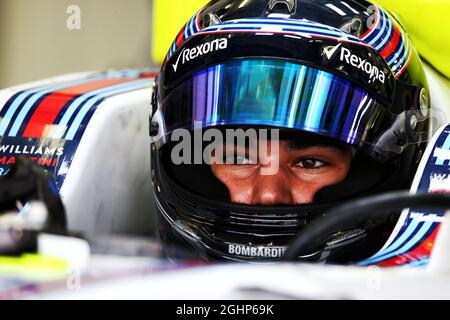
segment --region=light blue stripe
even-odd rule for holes
[[[405,61],[409,55],[409,44],[406,39],[406,44],[402,59],[393,67],[393,71],[395,72],[402,68],[405,62]]]
[[[54,91],[60,90],[74,86],[83,84],[100,78],[102,77],[99,76],[80,80],[53,86],[48,89],[34,93],[31,97],[25,104],[20,111],[8,135],[9,136],[16,136],[25,118],[30,110],[33,106],[39,99],[45,95]]]
[[[196,34],[195,33],[193,26],[193,19],[192,17],[189,23],[190,35],[188,36],[194,35],[192,34]]]
[[[442,150],[450,150],[450,134],[448,134],[444,143],[442,146]],[[446,159],[441,158],[437,157],[435,164],[438,165],[444,165],[444,161],[446,161]],[[436,150],[437,146],[436,148],[432,151]]]
[[[382,9],[377,8],[379,14],[378,17],[378,21],[376,25],[369,34],[362,38],[365,42],[369,42],[373,40],[378,34],[377,32],[381,31],[380,25],[384,22],[384,13]]]
[[[343,37],[361,42],[359,39],[347,34],[341,32],[313,27],[288,25],[277,25],[283,27],[282,31],[308,32],[314,32],[326,35],[331,35],[337,37]],[[252,24],[235,24],[233,25],[222,25],[205,28],[203,32],[213,31],[228,30],[238,30],[247,28],[251,28],[253,30],[259,30],[264,27],[268,25]],[[271,30],[263,30],[269,32]]]
[[[333,28],[328,26],[322,25],[316,23],[312,23],[305,21],[302,22],[298,21],[286,21],[282,19],[243,19],[239,20],[236,20],[236,22],[229,21],[222,24],[224,25],[235,24],[233,25],[246,24],[255,24],[255,23],[263,25],[269,25],[292,26],[300,26],[314,27],[318,29],[321,29],[342,33],[339,29]]]
[[[129,92],[135,90],[142,89],[150,86],[152,80],[145,79],[131,83],[127,86],[120,89],[109,91],[91,98],[85,103],[78,113],[76,117],[66,135],[66,140],[73,140],[74,137],[84,118],[89,111],[96,103],[105,98],[122,93]]]
[[[197,21],[199,14],[200,13],[197,13],[194,18],[194,30],[196,34],[199,30],[198,26],[197,25]]]
[[[388,19],[388,32],[386,36],[382,42],[374,48],[377,50],[379,50],[384,47],[388,40],[392,39],[391,34],[392,30],[392,23],[390,19]]]
[[[188,38],[188,34],[189,24],[188,22],[185,26],[184,33],[184,38],[186,39]]]
[[[414,246],[418,244],[421,240],[426,240],[424,239],[423,239],[425,235],[429,230],[433,224],[433,222],[431,221],[426,221],[412,239],[406,243],[403,247],[389,254],[384,255],[379,257],[375,259],[370,259],[370,263],[374,263],[389,259],[403,254],[407,252]]]
[[[307,127],[312,128],[318,128],[325,104],[327,97],[326,92],[328,92],[330,85],[332,81],[331,77],[326,76],[326,72],[322,71],[318,71],[318,81],[316,81],[316,85],[314,89],[312,97],[306,118],[305,123]]]
[[[218,112],[219,104],[218,102],[219,98],[219,94],[221,82],[220,83],[221,70],[221,66],[220,64],[215,67],[214,66],[214,71],[212,74],[214,75],[213,82],[214,91],[213,95],[214,99],[213,103],[212,122],[215,123],[218,121]]]
[[[29,90],[22,93],[17,97],[15,99],[8,109],[5,115],[0,124],[0,136],[3,136],[14,114],[19,106],[24,100],[27,97],[31,94],[37,92],[43,88],[36,88],[38,89]]]
[[[286,67],[283,73],[280,92],[284,93],[283,94],[282,98],[279,99],[277,109],[276,119],[281,119],[285,118],[288,110],[289,98],[290,94],[291,94],[294,81],[296,75],[298,75],[298,66],[293,65],[289,64],[286,64]]]
[[[98,89],[84,94],[75,99],[70,105],[65,112],[58,124],[59,129],[55,130],[51,137],[55,139],[62,139],[65,129],[69,123],[70,119],[77,110],[81,104],[85,102],[89,99],[97,95],[124,88],[128,88],[131,85],[135,84],[137,82],[130,82],[126,83],[123,83]],[[148,80],[146,79],[144,80],[137,80],[143,82]]]
[[[305,27],[298,27],[290,26],[279,31],[287,31],[298,32],[311,33],[313,32],[319,34],[332,36],[337,37],[344,37],[350,39],[349,35],[328,30],[324,30],[315,28]],[[212,31],[231,30],[242,30],[246,29],[253,30],[260,30],[265,26],[247,24],[249,25],[224,26],[220,26],[211,28],[204,29],[204,32]],[[263,30],[269,32],[277,30]]]
[[[430,259],[429,257],[418,260],[414,261],[413,261],[405,265],[405,266],[416,267],[424,266],[428,264]]]
[[[299,105],[300,105],[299,100],[301,96],[301,88],[302,90],[304,84],[304,80],[306,73],[307,68],[304,66],[302,66],[298,75],[294,91],[294,95],[292,99],[292,103],[288,120],[288,126],[290,127],[294,127],[295,119],[295,115],[298,109]]]
[[[412,234],[417,228],[419,224],[419,220],[417,219],[413,219],[409,224],[400,237],[396,239],[393,243],[384,250],[376,254],[370,258],[362,262],[367,263],[371,263],[372,261],[371,260],[379,257],[389,253],[397,249],[406,242],[406,241]]]
[[[333,36],[338,38],[342,38],[355,39],[347,34],[330,31],[317,29],[316,28],[302,27],[297,28],[293,27],[288,27],[290,28],[283,28],[284,31],[309,32],[318,34],[327,35]],[[358,39],[357,39],[358,41],[360,40]]]
[[[382,26],[380,30],[380,31],[374,39],[369,42],[370,45],[374,45],[383,34],[384,34],[386,25],[386,19],[384,15],[384,12],[382,16],[383,20]]]

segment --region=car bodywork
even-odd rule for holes
[[[0,116],[3,120],[0,125],[0,171],[6,175],[10,166],[20,156],[26,156],[52,174],[65,206],[70,230],[87,232],[139,234],[152,232],[152,216],[141,213],[150,210],[151,189],[149,177],[150,173],[148,126],[148,117],[154,73],[144,70],[123,70],[125,71],[93,72],[68,75],[6,89],[0,92]]]

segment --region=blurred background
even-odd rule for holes
[[[203,6],[208,0],[0,0],[0,88],[70,72],[130,68],[153,67],[158,66],[175,36],[188,18]],[[450,38],[446,19],[450,13],[450,0],[374,0],[399,16],[405,25],[421,55],[443,74],[450,78],[450,65],[447,58],[450,51]],[[240,5],[249,0],[234,0]]]
[[[154,48],[159,52],[166,50],[170,42],[187,19],[207,1],[201,0],[165,0],[161,1],[145,0],[0,0],[0,88],[70,72],[98,70],[147,67],[156,66],[162,59],[161,53],[152,53],[152,44],[156,43],[158,37],[163,37],[164,49]],[[153,35],[153,23],[158,23],[164,31],[158,35]],[[160,21],[153,21],[153,11],[159,12]]]

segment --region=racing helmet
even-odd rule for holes
[[[187,246],[199,257],[209,260],[224,259],[242,261],[276,261],[282,257],[290,240],[316,218],[326,215],[331,208],[351,199],[388,191],[409,188],[428,139],[430,108],[427,80],[419,57],[398,18],[376,5],[361,0],[215,0],[206,5],[185,24],[172,44],[155,81],[150,121],[152,180],[159,221],[159,236],[164,243]],[[353,160],[347,176],[337,184],[326,186],[316,192],[313,203],[297,205],[255,205],[232,203],[227,187],[212,173],[208,163],[174,163],[171,155],[176,145],[173,138],[178,129],[184,129],[194,134],[212,128],[222,130],[229,128],[275,128],[280,130],[280,136],[312,144],[321,142],[352,147]],[[343,244],[355,243],[353,248],[362,248],[358,254],[367,255],[379,248],[368,243],[383,244],[380,232],[386,233],[387,222],[374,219],[351,228],[337,229],[330,239],[328,248],[311,248],[310,254],[298,258],[320,260],[328,257]]]

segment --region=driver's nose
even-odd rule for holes
[[[294,199],[291,192],[290,188],[290,184],[288,180],[287,174],[284,170],[280,169],[276,174],[272,175],[259,175],[257,179],[254,180],[254,185],[252,189],[252,196],[251,200],[252,204],[267,205],[283,204],[287,205],[294,204]]]

